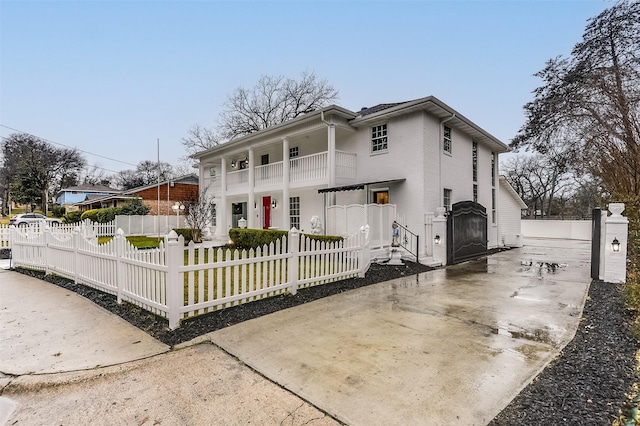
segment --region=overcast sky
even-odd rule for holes
[[[424,1],[299,1],[295,2],[247,1],[58,1],[0,0],[0,136],[7,136],[17,130],[121,162],[86,154],[87,161],[111,171],[133,168],[141,160],[157,160],[156,139],[160,140],[160,160],[174,164],[184,155],[181,140],[193,124],[212,126],[228,94],[239,86],[250,87],[263,75],[299,76],[303,70],[312,71],[339,89],[338,105],[356,111],[362,107],[434,95],[507,144],[523,123],[522,106],[532,98],[531,91],[541,83],[532,75],[544,67],[545,61],[558,55],[567,55],[580,39],[588,20],[613,4],[605,0]]]

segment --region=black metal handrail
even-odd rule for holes
[[[414,255],[416,263],[419,263],[418,257],[419,243],[419,236],[410,231],[408,228],[395,221],[394,220],[394,224],[398,226],[399,230],[399,235],[398,242],[399,246],[403,248],[408,252],[413,255]],[[415,247],[415,252],[413,251],[413,247]]]

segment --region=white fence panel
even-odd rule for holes
[[[11,248],[10,228],[9,225],[0,225],[0,249],[7,249]]]
[[[168,317],[170,328],[177,328],[181,319],[290,291],[293,295],[300,288],[318,285],[358,275],[363,276],[370,264],[368,229],[363,226],[357,234],[340,242],[331,243],[315,241],[293,230],[279,241],[255,250],[244,251],[196,247],[192,241],[185,249],[184,239],[173,232],[167,237],[168,244],[161,243],[158,249],[139,250],[126,241],[122,230],[118,230],[113,240],[99,246],[96,237],[87,238],[80,232],[57,233],[49,229],[40,230],[11,228],[15,265],[43,270],[47,273],[54,273],[108,293],[116,295],[118,302],[128,301],[158,315]]]
[[[114,229],[122,229],[127,236],[138,235],[167,235],[172,229],[179,228],[183,228],[187,227],[185,217],[176,215],[164,215],[160,216],[150,215],[117,215],[114,224]]]
[[[370,244],[372,249],[381,248],[390,245],[392,234],[392,225],[397,216],[396,211],[396,205],[392,204],[365,204],[367,205],[329,206],[327,209],[327,234],[344,236],[355,235],[361,226],[368,225],[370,229]]]

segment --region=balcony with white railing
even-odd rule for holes
[[[203,179],[203,183],[204,187],[200,189],[206,192],[207,195],[212,196],[219,196],[221,189],[221,181],[219,177],[206,177]]]
[[[357,177],[357,155],[354,153],[350,153],[342,151],[336,151],[336,178],[346,183],[349,182],[354,182]]]
[[[256,188],[261,188],[276,185],[281,185],[283,181],[283,162],[277,162],[269,164],[255,167],[254,178],[254,184]]]
[[[248,188],[248,184],[249,170],[247,169],[241,169],[243,170],[232,171],[227,173],[227,190],[243,189]]]
[[[327,152],[318,153],[306,156],[293,158],[289,160],[290,164],[290,182],[294,183],[311,182],[321,180],[327,178]]]
[[[289,159],[289,181],[292,186],[300,187],[306,184],[313,185],[328,183],[328,151]],[[254,189],[264,189],[270,187],[281,187],[283,182],[283,161],[257,166],[254,170]],[[336,150],[336,179],[341,183],[347,183],[354,182],[357,176],[356,154]],[[249,169],[229,171],[226,179],[228,192],[237,194],[248,190],[249,184]],[[220,188],[220,177],[212,179],[205,179],[205,184],[209,183],[212,192],[218,195]]]

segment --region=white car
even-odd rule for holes
[[[52,226],[58,226],[63,222],[59,219],[55,218],[49,218],[41,214],[33,213],[26,213],[24,214],[20,214],[15,216],[10,219],[10,225],[21,226],[27,226],[31,224],[41,223],[46,223]]]

